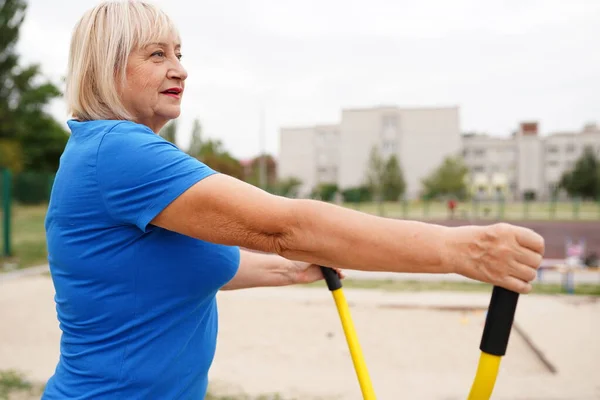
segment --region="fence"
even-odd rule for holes
[[[422,200],[395,202],[387,202],[380,204],[373,202],[343,203],[344,206],[368,213],[395,218],[433,220],[437,219],[486,220],[600,220],[600,201],[583,201],[579,199],[570,199],[566,200],[544,201],[475,201],[457,202],[455,209],[451,211],[446,201],[426,201]]]
[[[0,198],[6,197],[4,192],[9,191],[13,202],[24,205],[43,204],[49,201],[51,190],[54,180],[55,174],[51,173],[30,172],[26,172],[15,174],[9,173],[5,170],[0,170]]]
[[[25,205],[46,204],[49,200],[51,191],[55,175],[48,173],[41,173],[27,172],[15,174],[6,169],[0,169],[0,223],[2,243],[0,258],[8,258],[13,255],[12,242],[12,232],[13,225],[11,220],[12,212],[12,208],[14,204]]]

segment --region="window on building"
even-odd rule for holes
[[[566,153],[571,153],[575,152],[576,148],[575,144],[568,144],[566,147]]]
[[[325,145],[326,141],[326,136],[325,132],[321,131],[317,131],[316,136],[316,144],[318,147],[322,147]]]
[[[558,146],[552,145],[548,145],[546,148],[546,152],[549,153],[558,153],[559,151],[559,150]]]
[[[481,165],[477,165],[473,166],[473,172],[479,173],[484,172],[485,172],[485,167]]]
[[[390,129],[388,128],[395,129],[397,126],[397,116],[395,115],[384,115],[382,119],[382,124],[384,129]]]
[[[319,165],[324,165],[328,163],[329,159],[328,155],[325,153],[319,153],[318,156],[318,161]]]
[[[474,155],[478,157],[482,157],[485,156],[486,152],[486,149],[482,148],[479,148],[474,150]]]
[[[391,153],[395,152],[395,147],[396,149],[395,142],[393,141],[389,141],[389,140],[383,142],[382,147],[383,151],[387,153]]]
[[[558,161],[554,160],[551,160],[547,162],[547,166],[552,167],[557,167],[559,165]]]

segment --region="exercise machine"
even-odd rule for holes
[[[492,292],[480,345],[480,357],[475,376],[467,400],[490,400],[493,391],[500,366],[501,358],[505,355],[513,322],[519,295],[513,292],[498,286],[494,286]],[[339,315],[361,391],[364,400],[377,400],[353,323],[349,309],[343,290],[342,283],[336,271],[326,267],[321,267],[327,285],[333,296]]]

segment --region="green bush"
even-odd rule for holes
[[[318,185],[313,191],[311,198],[318,198],[323,201],[330,202],[334,200],[335,195],[338,190],[337,184],[330,184],[324,183]]]
[[[372,196],[371,192],[368,187],[364,186],[359,186],[361,187],[356,187],[348,188],[342,191],[342,195],[344,199],[344,202],[351,203],[359,203],[372,201]]]

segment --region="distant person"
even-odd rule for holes
[[[451,199],[448,200],[447,205],[449,213],[450,219],[454,219],[455,213],[455,211],[457,204],[456,200],[451,198]]]
[[[289,199],[273,195],[219,172],[183,152],[157,134],[167,122],[179,117],[188,74],[181,63],[181,39],[171,20],[161,10],[142,1],[103,2],[84,14],[72,34],[65,95],[72,118],[68,122],[71,133],[54,183],[46,221],[49,262],[56,293],[56,308],[62,334],[58,364],[43,393],[43,399],[204,399],[207,388],[208,374],[214,356],[218,330],[216,295],[219,290],[296,284],[323,279],[318,265],[357,270],[433,273],[454,273],[522,293],[529,293],[544,251],[544,239],[529,229],[504,224],[450,228],[426,223],[382,218],[309,199]]]

